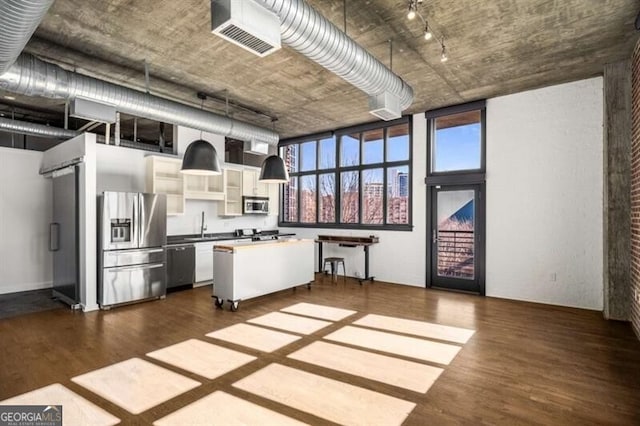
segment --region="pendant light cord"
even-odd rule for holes
[[[201,103],[201,111],[203,111],[203,109],[205,98],[202,98]],[[204,138],[203,137],[203,131],[201,128],[200,135],[200,139]]]

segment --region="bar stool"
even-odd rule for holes
[[[323,265],[323,270],[326,274],[326,267],[329,263],[331,267],[331,275],[333,281],[337,281],[338,271],[338,266],[341,264],[343,268],[343,277],[346,284],[346,270],[344,258],[340,257],[325,257]]]

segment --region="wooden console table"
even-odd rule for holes
[[[364,251],[365,271],[364,278],[359,278],[360,285],[364,281],[373,281],[374,277],[369,275],[369,248],[370,246],[379,242],[379,238],[374,236],[364,237],[342,236],[319,235],[315,241],[319,245],[318,254],[318,272],[322,272],[323,264],[323,243],[336,244],[342,247],[363,247]]]

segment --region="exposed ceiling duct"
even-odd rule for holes
[[[46,62],[27,54],[22,54],[6,73],[0,76],[0,88],[7,91],[29,96],[39,96],[56,99],[70,99],[81,98],[116,107],[117,111],[140,117],[184,126],[247,141],[260,141],[276,146],[280,137],[274,131],[159,97],[63,69],[57,65]]]
[[[69,130],[33,123],[9,119],[0,117],[0,130],[8,133],[23,134],[48,138],[57,139],[70,139],[82,133],[74,130]]]
[[[31,96],[40,96],[57,99],[71,100],[79,98],[114,106],[118,111],[145,118],[189,127],[246,141],[255,141],[277,145],[279,137],[276,132],[226,117],[128,88],[66,70],[56,65],[45,62],[30,55],[20,54],[54,0],[0,0],[0,88],[10,92]]]
[[[339,76],[370,96],[371,113],[385,120],[401,116],[401,111],[410,106],[413,100],[413,90],[409,85],[332,23],[310,6],[303,0],[253,0],[276,14],[280,19],[280,30],[283,43]]]
[[[0,75],[7,71],[9,67],[13,64],[38,26],[54,0],[0,0]]]

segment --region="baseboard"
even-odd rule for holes
[[[6,294],[36,290],[51,288],[53,287],[53,283],[49,281],[48,282],[32,283],[26,283],[5,287],[0,287],[0,294]]]

